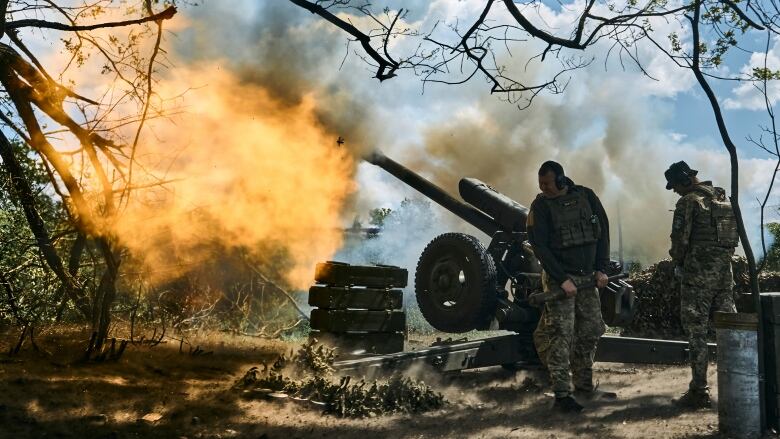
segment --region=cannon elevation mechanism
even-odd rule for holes
[[[386,171],[490,237],[489,245],[485,247],[476,237],[462,233],[445,233],[432,240],[420,255],[415,274],[415,292],[421,313],[434,328],[444,332],[463,333],[471,330],[502,329],[530,335],[536,327],[541,311],[529,303],[528,297],[541,289],[541,267],[527,242],[526,225],[528,209],[478,179],[465,177],[459,181],[459,192],[464,201],[460,201],[429,181],[377,151],[364,159]],[[605,322],[610,326],[627,325],[633,314],[633,289],[624,281],[610,283],[602,292],[602,311]],[[617,275],[622,269],[616,263],[607,275]]]

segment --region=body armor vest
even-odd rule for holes
[[[739,241],[736,220],[730,201],[725,196],[725,191],[720,188],[710,188],[706,186],[699,186],[695,189],[697,200],[690,239],[691,243],[733,248],[737,246]]]
[[[570,191],[566,194],[553,199],[543,198],[550,210],[553,226],[552,240],[551,247],[558,249],[566,248],[596,243],[601,235],[601,226],[597,217],[593,212],[585,190],[580,188]]]

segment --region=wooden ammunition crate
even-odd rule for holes
[[[403,300],[403,292],[400,288],[406,287],[408,280],[408,271],[397,267],[380,265],[376,266],[359,266],[331,261],[317,264],[315,272],[315,280],[318,284],[310,287],[308,303],[316,308],[312,310],[310,323],[312,330],[310,337],[315,338],[320,342],[337,348],[340,357],[386,354],[403,351],[406,328],[406,316],[402,310]]]

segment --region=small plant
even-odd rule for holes
[[[317,344],[315,339],[303,345],[292,357],[292,362],[282,355],[270,366],[264,365],[263,369],[254,366],[240,379],[234,384],[233,389],[242,391],[248,397],[264,396],[274,392],[280,392],[302,400],[306,400],[325,406],[325,412],[341,417],[362,417],[393,413],[418,413],[441,408],[445,402],[442,395],[434,391],[426,383],[396,374],[385,382],[375,381],[370,383],[362,379],[356,380],[349,376],[337,378],[333,374],[334,350]],[[285,374],[289,370],[297,379]]]

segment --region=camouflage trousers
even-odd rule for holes
[[[694,246],[687,252],[683,265],[681,297],[681,322],[689,340],[689,357],[692,373],[692,378],[689,387],[696,390],[707,389],[708,350],[707,339],[710,317],[714,311],[736,312],[733,293],[733,281],[731,263],[732,249],[714,247]]]
[[[594,288],[578,289],[576,297],[553,301],[545,304],[539,324],[534,333],[534,343],[540,359],[549,371],[551,383],[556,397],[568,396],[572,390],[572,375],[575,389],[593,390],[592,368],[598,340],[606,328],[602,318],[598,289]],[[542,282],[544,291],[560,291],[561,287],[543,271]],[[576,284],[580,285],[594,281],[593,275],[587,276],[570,276]]]

